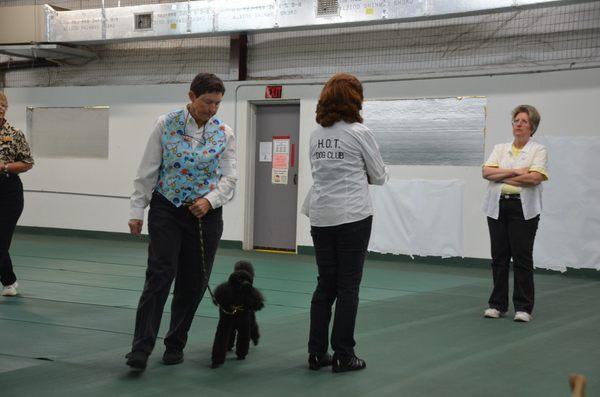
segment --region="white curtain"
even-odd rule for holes
[[[374,209],[374,221],[369,250],[374,252],[425,256],[439,256],[444,257],[463,256],[463,198],[464,182],[457,180],[402,180],[392,179],[384,186],[371,186]]]
[[[549,180],[543,183],[543,208],[534,248],[534,263],[535,267],[563,271],[567,268],[589,268],[600,270],[600,174],[598,170],[598,155],[600,151],[600,138],[588,136],[571,137],[547,136],[537,140],[547,146],[549,158]]]

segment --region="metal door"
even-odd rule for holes
[[[300,109],[299,105],[257,105],[255,114],[256,142],[254,199],[254,221],[253,244],[255,249],[263,249],[289,251],[296,251],[297,190],[298,148]]]

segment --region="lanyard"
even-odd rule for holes
[[[190,115],[190,113],[188,109],[186,115],[182,132],[183,133],[179,134],[185,138],[190,139],[198,143],[203,146],[206,144],[206,139],[205,135],[206,131],[206,123],[203,125],[202,130],[202,138],[198,138],[194,136],[187,134],[186,135],[186,130],[187,126]]]

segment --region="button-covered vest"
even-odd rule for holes
[[[166,198],[177,207],[187,202],[192,202],[196,199],[204,196],[216,188],[221,175],[219,167],[219,159],[226,148],[227,139],[225,132],[225,127],[221,120],[215,117],[211,118],[206,124],[204,133],[195,149],[193,147],[193,139],[186,134],[186,111],[182,109],[168,114],[165,123],[165,128],[161,139],[163,155],[158,181],[155,190]]]

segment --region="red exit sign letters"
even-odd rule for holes
[[[265,98],[270,99],[274,99],[281,98],[282,96],[282,86],[280,85],[268,85],[270,86],[266,86],[265,97]]]

